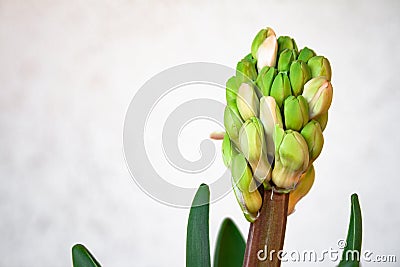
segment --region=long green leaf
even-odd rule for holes
[[[214,256],[214,267],[241,267],[243,263],[244,255],[246,244],[244,240],[242,235],[237,227],[234,223],[230,218],[226,218],[223,222],[219,231]]]
[[[189,216],[187,228],[186,258],[186,267],[211,267],[210,255],[209,234],[209,202],[210,196],[209,187],[203,183],[199,188],[193,200],[192,205]]]
[[[72,250],[72,254],[73,266],[76,267],[101,267],[101,266],[94,257],[89,251],[86,247],[80,244],[77,244],[73,246]]]
[[[351,213],[349,226],[348,233],[346,241],[346,245],[343,251],[341,262],[339,263],[339,267],[359,267],[359,260],[361,256],[362,234],[362,218],[360,206],[357,194],[353,194],[351,197]],[[358,257],[356,255],[358,252]]]

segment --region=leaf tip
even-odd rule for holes
[[[358,197],[357,193],[353,193],[351,196],[351,200],[352,202],[357,201],[358,201]]]
[[[195,195],[192,203],[192,207],[201,206],[209,204],[210,196],[210,192],[208,184],[202,183],[199,187]]]

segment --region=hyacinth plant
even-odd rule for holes
[[[209,233],[209,205],[210,193],[207,185],[202,184],[194,197],[188,220],[186,247],[186,266],[191,267],[203,266],[210,267],[212,261],[214,267],[267,266],[274,267],[281,266],[280,258],[276,256],[259,259],[259,252],[266,248],[270,251],[282,251],[284,242],[287,216],[294,213],[296,204],[311,190],[316,174],[313,164],[320,154],[324,143],[323,133],[327,125],[328,115],[333,93],[331,67],[328,59],[315,53],[312,49],[305,47],[299,50],[294,39],[288,36],[277,37],[272,28],[266,28],[259,31],[252,43],[250,53],[238,62],[235,75],[226,82],[226,99],[227,103],[224,113],[225,133],[212,135],[212,139],[223,139],[222,144],[223,163],[230,169],[234,194],[246,220],[251,223],[247,243],[231,218],[227,218],[223,221],[218,236],[213,261],[210,256]],[[347,257],[356,251],[360,255],[362,231],[361,211],[357,194],[352,194],[351,199],[351,214],[346,243],[339,266],[359,267],[359,257]],[[101,265],[84,245],[78,244],[72,248],[73,267],[97,267]]]
[[[318,55],[312,50],[306,47],[298,51],[295,40],[288,36],[277,37],[271,27],[261,30],[256,36],[251,47],[251,52],[238,63],[236,75],[228,80],[226,90],[227,104],[224,115],[224,122],[226,133],[223,140],[222,148],[225,165],[231,170],[234,190],[238,201],[248,222],[255,222],[260,214],[263,191],[268,191],[283,199],[282,205],[289,215],[293,212],[296,204],[310,189],[316,176],[313,163],[321,153],[324,142],[323,132],[328,122],[328,110],[332,101],[333,90],[331,82],[331,68],[328,59]]]
[[[268,249],[277,251],[282,250],[283,246],[287,215],[292,214],[298,201],[308,193],[312,186],[315,178],[313,163],[321,153],[324,142],[323,132],[326,127],[328,119],[328,110],[332,101],[333,90],[331,82],[331,67],[328,59],[315,53],[312,49],[305,47],[299,51],[295,40],[288,36],[281,36],[277,38],[275,33],[270,27],[259,31],[251,44],[251,52],[237,64],[236,75],[227,80],[226,93],[227,105],[224,114],[225,133],[222,145],[224,163],[231,171],[233,188],[238,202],[246,219],[251,223],[244,266],[258,266],[257,252],[266,245],[266,240],[269,240]],[[279,258],[271,259],[270,266],[279,266]]]

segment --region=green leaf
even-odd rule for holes
[[[211,265],[210,255],[209,234],[209,202],[210,196],[209,187],[205,184],[201,184],[193,200],[192,205],[189,216],[187,228],[186,258],[186,267],[210,267]]]
[[[341,262],[340,262],[338,267],[359,267],[359,260],[361,256],[362,234],[362,218],[360,206],[357,194],[353,194],[351,197],[351,213],[349,226],[348,233],[346,241],[346,245],[343,251]],[[359,257],[357,257],[357,252],[358,254]]]
[[[219,231],[215,250],[214,259],[214,267],[241,267],[243,263],[246,244],[238,228],[230,218],[226,218],[223,222]]]
[[[88,250],[86,247],[80,244],[75,244],[72,249],[72,254],[73,266],[76,267],[101,267],[101,266],[94,257]]]

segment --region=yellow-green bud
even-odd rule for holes
[[[331,67],[329,62],[328,59],[322,56],[315,56],[311,58],[310,58],[308,62],[308,66],[309,66],[311,70],[311,74],[313,78],[315,77],[322,76],[326,77],[330,82],[331,78]]]
[[[275,33],[271,28],[263,29],[257,34],[252,43],[251,50],[252,55],[257,61],[257,67],[259,71],[266,66],[270,66],[274,67],[276,63],[277,53],[278,49],[278,45]]]
[[[310,157],[310,162],[312,162],[319,156],[321,152],[323,147],[324,141],[322,130],[318,122],[314,120],[312,120],[308,123],[307,123],[301,131],[301,134],[304,138],[307,144]]]
[[[241,126],[242,128],[243,121],[240,116],[238,111],[228,106],[226,106],[224,113],[224,124],[226,132],[229,136],[229,137],[237,146],[239,143],[239,133]]]
[[[292,63],[290,67],[289,76],[290,81],[293,95],[296,96],[301,95],[303,91],[304,85],[307,81],[311,79],[311,74],[310,70],[308,66],[305,62],[298,60]]]
[[[290,49],[285,49],[279,54],[278,65],[277,67],[279,72],[285,72],[289,71],[291,64],[296,58],[296,55],[294,50]]]
[[[224,163],[227,168],[230,168],[231,166],[232,159],[238,152],[234,145],[231,141],[228,135],[225,132],[222,144],[222,155]]]
[[[331,104],[333,95],[333,89],[331,83],[325,77],[321,76],[312,79],[305,84],[304,89],[302,94],[307,101],[309,105],[309,115],[310,119],[312,119],[323,114],[327,112]]]
[[[297,59],[302,61],[306,63],[307,63],[309,59],[317,55],[316,54],[314,51],[307,47],[305,47],[301,50],[300,51]]]
[[[247,221],[251,223],[253,223],[258,217],[258,212],[262,205],[262,199],[261,194],[257,191],[256,191],[249,193],[244,193],[240,191],[237,187],[233,187],[233,190],[238,203]]]
[[[296,188],[289,193],[288,215],[292,214],[295,210],[295,207],[298,202],[309,192],[314,182],[315,178],[315,171],[313,165],[311,165],[305,173],[301,176]]]
[[[256,80],[256,83],[262,94],[262,95],[267,96],[270,94],[271,87],[275,77],[277,75],[277,71],[274,67],[270,67],[266,66],[260,71]]]
[[[309,115],[308,104],[306,100],[300,94],[297,98],[293,96],[289,96],[284,102],[284,116],[286,129],[291,129],[296,131],[300,131],[303,127],[309,120]]]
[[[249,59],[249,57],[246,57],[237,63],[236,72],[236,76],[240,78],[241,82],[247,82],[254,81],[257,77],[257,73],[255,63],[256,65],[256,61],[252,59]]]
[[[288,77],[286,73],[282,72],[279,72],[275,78],[271,87],[270,96],[274,97],[279,107],[280,108],[281,108],[284,101],[287,97],[291,95],[291,91],[290,82]]]
[[[254,222],[258,215],[258,211],[261,207],[262,203],[262,199],[260,194],[257,189],[255,182],[252,178],[252,173],[249,167],[245,158],[242,154],[238,154],[233,157],[231,171],[232,169],[232,183],[235,195],[240,207],[242,210],[247,220],[251,222]]]
[[[294,50],[295,54],[295,58],[296,57],[298,50],[296,43],[294,39],[288,36],[280,36],[277,41],[278,43],[278,55],[279,55],[286,49]]]
[[[257,117],[252,117],[244,123],[239,133],[239,148],[248,161],[253,171],[254,178],[260,182],[269,181],[270,177],[271,167],[268,161],[266,144],[264,136],[264,130],[261,122]]]
[[[227,105],[231,107],[235,108],[237,107],[236,102],[237,97],[238,89],[241,83],[239,78],[235,76],[233,76],[227,80],[226,85],[226,97]]]
[[[272,174],[272,182],[278,187],[284,189],[293,189],[297,184],[302,173],[307,169],[309,162],[309,154],[307,144],[302,135],[296,131],[288,130],[284,131],[281,127],[276,126],[274,135],[275,147],[275,165]]]
[[[328,119],[328,112],[325,112],[327,113],[322,114],[315,118],[313,119],[315,120],[320,124],[322,131],[324,131],[327,125]]]
[[[270,164],[271,162],[272,164],[275,153],[275,148],[273,138],[274,133],[275,129],[275,124],[282,128],[283,126],[281,114],[279,109],[274,98],[270,96],[265,96],[260,99],[260,119],[263,125],[264,129],[267,148],[267,153]]]
[[[257,188],[252,185],[252,181],[253,177],[252,172],[245,157],[241,154],[237,154],[233,156],[231,164],[231,172],[234,183],[234,185],[238,187],[242,192],[250,192],[250,187],[252,188],[251,191],[257,190],[255,189]]]
[[[252,117],[254,117],[258,116],[259,112],[259,100],[257,95],[252,85],[251,85],[247,83],[242,83],[239,87],[238,91],[237,100],[236,98],[237,107],[241,116],[244,120],[248,120]]]
[[[253,191],[255,192],[245,193],[243,194],[243,198],[247,208],[249,212],[253,214],[257,214],[262,204],[262,198],[259,192],[257,191]]]

